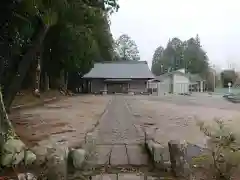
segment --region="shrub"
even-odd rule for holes
[[[233,178],[239,170],[240,160],[240,146],[236,135],[231,132],[224,124],[223,121],[215,119],[218,128],[213,128],[205,125],[203,121],[198,121],[198,125],[200,129],[207,137],[207,147],[203,154],[193,159],[192,163],[193,170],[193,174],[198,174],[200,170],[206,177],[201,177],[204,179],[229,180]]]

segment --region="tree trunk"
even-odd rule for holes
[[[2,82],[5,66],[4,68],[4,60],[2,57],[0,60],[0,84],[1,86]]]
[[[64,70],[61,70],[60,73],[60,78],[59,82],[60,88],[61,90],[65,90],[65,74]]]
[[[34,94],[35,96],[40,97],[40,83],[41,69],[41,59],[40,55],[37,55],[37,63],[36,67],[37,65],[36,69],[35,74],[36,72],[35,77],[36,77],[35,81],[35,85]]]
[[[33,59],[33,57],[36,53],[36,50],[38,50],[42,43],[47,33],[49,28],[48,27],[44,25],[40,30],[32,44],[32,45],[25,55],[23,57],[18,67],[18,71],[15,76],[13,80],[8,88],[4,97],[4,101],[6,110],[9,111],[11,105],[17,92],[20,88],[23,80],[28,70]]]
[[[13,129],[13,127],[11,123],[8,119],[8,118],[4,105],[2,95],[1,89],[0,91],[0,149],[2,149],[3,145],[5,142],[8,136],[10,136]],[[14,132],[13,135],[15,135]]]
[[[68,72],[65,71],[65,88],[67,91],[68,87]]]
[[[24,165],[29,165],[33,163],[36,159],[36,155],[34,154],[26,148],[25,144],[20,140],[16,134],[12,125],[7,115],[4,104],[1,89],[0,91],[0,166],[3,167],[12,167],[17,165],[24,161]]]
[[[44,80],[45,78],[44,85],[45,85],[44,90],[47,91],[49,90],[49,77],[46,71],[44,74]]]

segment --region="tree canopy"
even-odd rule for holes
[[[152,61],[152,71],[155,75],[159,75],[164,73],[182,68],[183,68],[188,72],[192,73],[196,73],[205,76],[208,70],[208,58],[205,51],[201,48],[200,40],[198,34],[195,38],[191,38],[187,41],[183,41],[176,37],[170,40],[169,41],[165,49],[161,46],[160,46],[155,50]]]
[[[0,83],[2,87],[4,101],[9,107],[15,94],[19,91],[23,84],[22,82],[31,82],[26,80],[30,78],[37,67],[40,67],[41,77],[45,74],[54,81],[59,82],[59,79],[64,73],[67,80],[68,74],[75,73],[81,76],[89,71],[95,61],[109,61],[113,60],[114,54],[114,49],[113,47],[114,41],[111,34],[109,24],[109,17],[113,12],[118,10],[119,6],[116,0],[106,0],[102,1],[94,0],[52,0],[48,1],[42,0],[9,0],[1,4],[1,16],[0,20],[2,25],[0,29],[1,36],[0,41]],[[43,82],[40,77],[36,77],[39,81]],[[51,85],[60,83],[49,83]]]
[[[228,83],[230,82],[233,86],[237,78],[237,75],[235,71],[231,69],[228,70],[225,70],[221,72],[221,79],[223,87],[228,87]]]
[[[140,60],[140,57],[138,48],[134,40],[131,39],[127,34],[123,34],[116,40],[115,45],[115,51],[117,58],[119,58],[121,60],[132,60],[136,61]]]

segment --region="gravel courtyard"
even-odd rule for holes
[[[30,109],[26,109],[10,115],[12,121],[17,133],[26,144],[31,147],[48,146],[49,144],[56,143],[72,147],[76,147],[82,143],[87,132],[92,131],[96,136],[98,157],[100,165],[105,164],[119,166],[132,164],[137,165],[145,165],[148,163],[146,155],[139,145],[144,143],[143,127],[146,126],[153,130],[156,141],[166,146],[169,140],[185,140],[193,144],[203,146],[206,139],[197,125],[197,119],[202,120],[208,124],[214,126],[214,118],[221,118],[231,128],[233,132],[238,132],[238,116],[240,116],[240,105],[228,102],[219,96],[209,96],[206,94],[194,94],[191,96],[176,96],[172,95],[160,96],[131,96],[127,95],[105,96],[94,96],[90,95],[67,98],[54,103],[46,104],[43,106]]]
[[[155,140],[166,145],[169,140],[174,139],[185,140],[191,143],[196,144],[201,146],[205,145],[205,138],[197,125],[197,120],[201,120],[215,128],[216,122],[215,124],[214,117],[223,120],[226,125],[231,128],[232,132],[238,132],[238,128],[240,116],[240,105],[228,102],[219,96],[210,96],[206,94],[202,94],[194,94],[191,96],[170,95],[162,96],[126,96],[127,103],[129,107],[134,115],[138,120],[139,126],[150,126],[155,133]]]
[[[59,144],[64,144],[70,147],[75,147],[80,145],[84,140],[85,134],[93,129],[97,124],[99,119],[105,111],[107,105],[112,98],[109,96],[99,96],[88,95],[84,96],[79,96],[66,98],[52,103],[37,107],[28,109],[24,109],[18,112],[10,113],[10,118],[14,126],[17,133],[26,144],[30,147],[41,145],[46,145],[55,143]]]

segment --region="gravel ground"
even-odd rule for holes
[[[34,107],[36,108],[22,110],[18,112],[11,114],[10,117],[11,121],[12,121],[17,133],[26,144],[31,147],[46,144],[59,143],[64,144],[70,147],[75,146],[79,146],[84,139],[85,133],[94,128],[98,120],[102,115],[108,103],[112,96],[94,96],[90,95],[88,96],[77,96],[68,98],[39,107]]]
[[[210,96],[206,94],[195,94],[191,96],[180,96],[169,95],[160,97],[148,96],[130,96],[126,97],[128,104],[135,116],[139,119],[139,124],[143,126],[144,124],[152,127],[155,132],[155,140],[161,143],[166,144],[169,140],[174,139],[185,140],[191,143],[203,146],[205,145],[206,139],[202,133],[200,132],[199,128],[196,124],[198,120],[202,120],[207,124],[215,127],[214,117],[216,118],[224,120],[225,124],[230,127],[233,132],[238,132],[238,121],[240,114],[240,105],[231,103],[226,101],[219,96]]]

